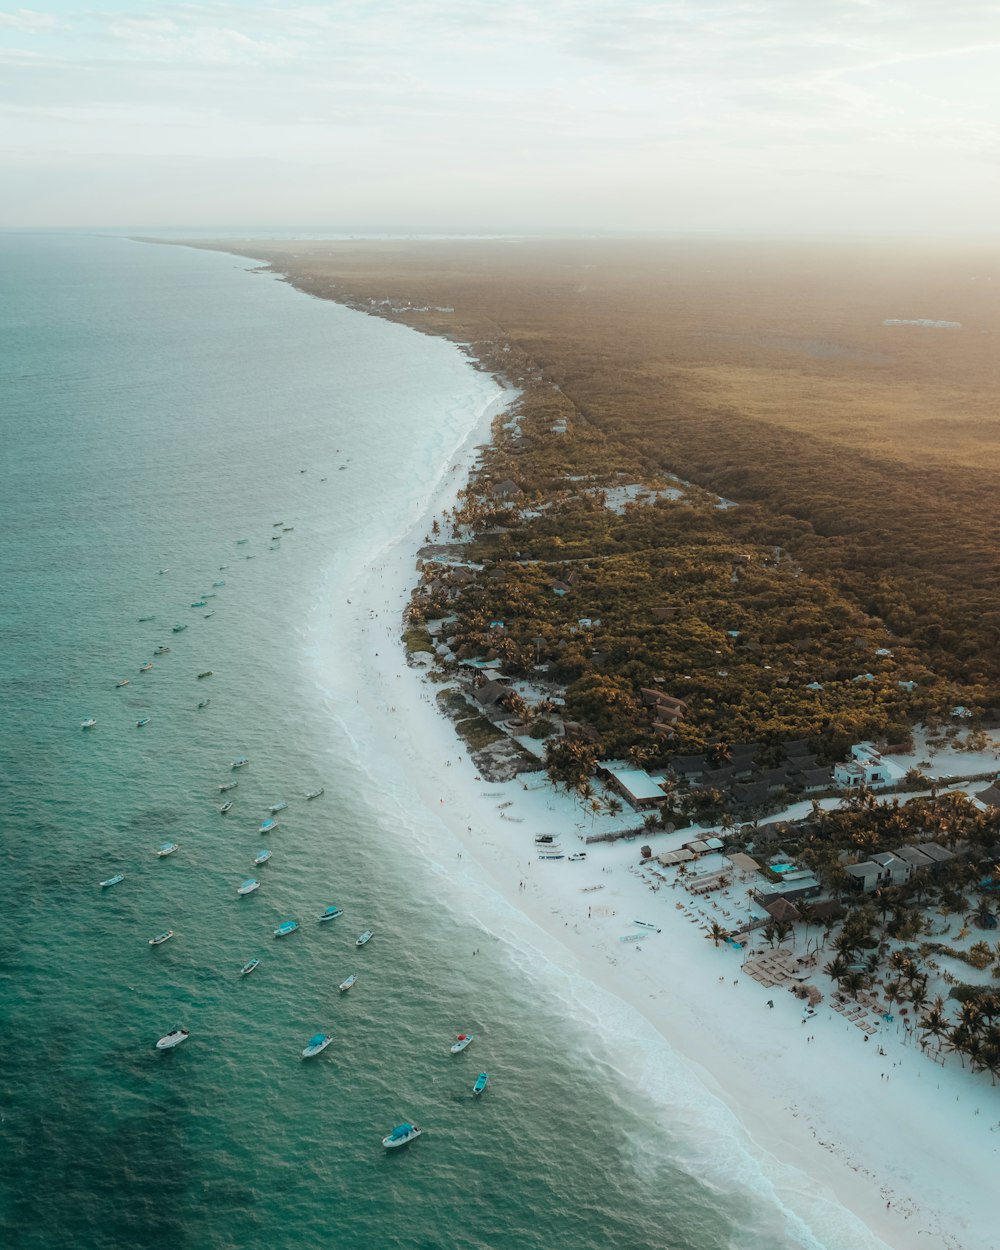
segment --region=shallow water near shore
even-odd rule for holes
[[[413,526],[450,458],[500,391],[451,345],[305,296],[233,257],[101,237],[0,235],[0,379],[6,491],[0,497],[2,743],[4,920],[0,932],[0,1150],[0,1237],[20,1250],[60,1247],[300,1247],[329,1242],[347,1250],[538,1247],[708,1250],[840,1246],[838,1230],[807,1230],[773,1199],[739,1145],[730,1119],[626,1008],[502,937],[502,901],[465,902],[435,849],[433,818],[395,784],[390,728],[365,724],[342,698],[357,640],[332,636],[341,577]],[[410,1117],[427,1130],[413,1146],[386,1155],[379,1137]],[[320,1058],[304,1064],[299,1052],[317,1030],[336,1039]],[[155,1039],[180,1026],[192,1030],[186,1045],[160,1054]],[[477,1034],[470,1050],[452,1057],[448,1044],[460,1029]],[[283,800],[278,827],[264,839],[257,826]],[[219,786],[234,781],[232,812],[222,816]],[[479,1070],[491,1072],[485,1097],[470,1095]],[[242,899],[235,887],[252,875],[263,887]],[[301,929],[278,941],[271,931],[288,918]],[[326,925],[316,919],[333,902],[345,916]],[[170,927],[175,938],[153,949],[147,939]],[[376,938],[360,951],[353,938],[370,926]],[[730,1160],[730,1185],[720,1185],[718,1159]],[[158,860],[154,849],[171,839],[178,853]],[[260,869],[251,860],[265,844],[274,854]],[[347,995],[335,988],[352,971],[359,981]],[[97,883],[121,871],[126,880],[104,891]],[[251,977],[237,975],[251,956],[262,961]]]

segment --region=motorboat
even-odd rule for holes
[[[582,862],[587,860],[587,852],[576,852],[571,854],[567,857],[569,862]]]
[[[213,587],[217,588],[226,586],[225,580],[217,580],[212,583]],[[224,567],[223,565],[219,568]]]
[[[171,930],[167,930],[148,940],[148,944],[151,946],[157,946],[163,944],[174,936],[174,932]]]
[[[122,688],[129,685],[129,679],[120,679],[115,682],[116,688]]]
[[[173,1048],[186,1041],[189,1036],[189,1030],[185,1029],[177,1029],[160,1038],[155,1045],[157,1049],[164,1050]]]
[[[534,840],[536,844],[544,845],[545,844],[551,844],[556,840],[553,834],[540,834],[535,836]]]
[[[272,819],[266,819],[260,823],[258,832],[262,834],[269,833],[277,828],[278,822]]]
[[[142,617],[138,618],[138,623],[145,623],[153,621],[155,619],[155,615],[149,615]]]
[[[198,703],[197,708],[199,710],[206,708],[211,702],[210,698],[206,698]]]
[[[271,805],[269,809],[272,815],[274,815],[287,808],[288,805],[286,801],[280,801],[275,804]]]
[[[391,1149],[403,1146],[414,1140],[423,1133],[419,1127],[411,1123],[404,1123],[393,1128],[391,1132],[382,1139],[383,1148]]]
[[[241,976],[246,976],[253,972],[258,966],[260,961],[256,957],[250,960],[241,968],[240,973]]]
[[[233,806],[233,800],[228,800],[221,806],[219,810],[221,814],[227,814],[231,810]]]
[[[210,619],[215,615],[214,610],[203,614],[203,619]]]
[[[470,1034],[460,1033],[457,1037],[456,1041],[451,1046],[451,1053],[455,1054],[459,1053],[469,1046],[474,1039],[474,1035]]]
[[[159,568],[159,575],[164,575],[170,571],[169,567],[165,568]]]
[[[154,649],[153,656],[162,656],[170,653],[171,649],[169,646],[161,645]]]
[[[178,844],[172,841],[168,841],[161,844],[156,853],[158,857],[166,857],[175,853],[178,849]]]
[[[281,923],[274,931],[274,936],[277,937],[285,936],[293,932],[299,927],[297,922],[293,921],[287,921]]]
[[[278,528],[284,525],[284,521],[279,521],[272,524],[272,528]]]
[[[191,608],[198,608],[207,606],[207,601],[203,598],[198,600],[191,603]]]
[[[657,926],[653,923],[640,920],[633,920],[633,924],[643,929],[658,931]]]
[[[357,974],[351,974],[342,982],[338,986],[339,991],[344,992],[350,989],[356,982],[357,978]]]
[[[175,624],[172,628],[172,632],[176,634],[182,632],[188,628],[188,625],[185,623]]]
[[[481,1095],[486,1088],[488,1081],[488,1074],[484,1072],[481,1072],[475,1082],[472,1091],[474,1095]]]
[[[233,770],[240,769],[248,765],[249,761],[248,757],[240,757],[230,763]]]
[[[293,532],[295,527],[284,526],[282,532],[284,533]]]
[[[322,787],[318,789],[307,793],[304,797],[308,800],[312,800],[323,795],[326,790]]]
[[[219,785],[219,793],[225,793],[235,789],[239,784],[238,780]]]
[[[311,1038],[302,1052],[302,1058],[306,1059],[314,1057],[322,1052],[333,1040],[332,1036],[319,1033]]]
[[[125,879],[124,874],[117,874],[109,878],[98,883],[102,889],[114,886],[118,884]]]
[[[152,670],[154,666],[152,662],[147,662],[140,666],[139,672],[144,673],[148,672]]]
[[[197,674],[197,679],[201,680],[213,676],[213,670],[205,670]]]
[[[271,858],[272,852],[266,849],[262,849],[254,858],[253,863],[256,867],[264,864]]]
[[[96,718],[86,718],[81,723],[81,729],[86,730],[92,729],[96,726],[97,722]]]
[[[335,905],[331,905],[326,908],[319,918],[319,922],[329,921],[340,917],[343,913],[342,909]]]
[[[373,936],[373,930],[365,930],[356,938],[356,946],[360,947],[368,943]]]
[[[136,727],[139,728],[146,726],[149,723],[150,719],[149,717],[144,717],[136,720]]]
[[[238,895],[247,895],[257,890],[260,886],[259,880],[253,879],[246,879],[237,889]]]

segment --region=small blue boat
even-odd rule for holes
[[[101,889],[115,886],[124,880],[124,874],[117,874],[110,878],[99,882]]]
[[[278,801],[278,802],[270,806],[270,811],[272,815],[274,815],[287,808],[288,805],[286,801]]]
[[[207,606],[207,603],[205,599],[199,599],[191,604],[191,608],[198,608]]]
[[[264,834],[271,832],[277,827],[278,822],[273,819],[265,819],[260,824],[259,829],[259,833]]]
[[[293,921],[287,921],[281,923],[274,931],[274,936],[277,937],[285,936],[293,932],[299,927],[297,922]]]
[[[214,588],[215,587],[217,588],[226,586],[225,580],[217,580],[212,583]]]
[[[237,889],[238,895],[247,895],[257,890],[260,886],[260,882],[255,879],[246,879]]]
[[[253,958],[246,963],[240,970],[240,976],[246,976],[253,972],[258,966],[260,961],[256,958]]]
[[[319,918],[319,922],[329,921],[340,917],[343,913],[342,909],[335,905],[331,905],[326,908]]]
[[[240,769],[248,765],[249,761],[248,757],[240,757],[230,763],[233,770]]]
[[[150,718],[148,717],[144,717],[137,720],[136,725],[137,729],[148,725]]]
[[[175,624],[172,628],[172,633],[178,633],[182,632],[189,627],[185,624]]]
[[[373,936],[373,931],[369,930],[365,930],[356,938],[356,946],[360,947],[368,943]]]
[[[157,946],[163,944],[174,936],[174,932],[171,930],[167,930],[148,940],[148,944],[151,946]]]
[[[480,1095],[486,1088],[488,1081],[488,1074],[484,1072],[480,1073],[475,1082],[472,1091],[474,1095]]]
[[[253,862],[255,866],[259,866],[267,862],[271,858],[272,852],[266,849],[262,849],[254,858]]]
[[[165,857],[175,853],[178,849],[178,845],[174,842],[169,841],[161,844],[156,853],[158,857]]]

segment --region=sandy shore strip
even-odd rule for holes
[[[864,1241],[904,1250],[922,1246],[985,1250],[997,1243],[989,1196],[1000,1150],[1000,1097],[986,1076],[933,1062],[898,1025],[880,1021],[870,1034],[833,1007],[829,992],[811,1016],[785,986],[759,984],[742,966],[747,952],[711,942],[705,931],[729,901],[690,895],[674,870],[640,867],[639,844],[651,842],[656,853],[679,846],[692,832],[584,846],[584,836],[607,826],[639,823],[635,813],[594,816],[537,774],[501,785],[481,781],[454,730],[433,704],[438,687],[407,665],[400,640],[402,612],[416,579],[415,558],[435,518],[452,505],[494,415],[504,405],[501,399],[482,414],[465,443],[442,471],[424,517],[365,568],[355,568],[330,595],[339,643],[359,659],[349,693],[384,767],[394,768],[429,814],[436,840],[428,855],[448,865],[441,881],[462,875],[466,900],[490,887],[511,909],[501,939],[529,948],[572,976],[584,978],[629,1008],[662,1035],[695,1077],[739,1118],[749,1148],[787,1206],[820,1235],[826,1209],[846,1208],[873,1234]],[[587,849],[585,862],[539,861],[534,834],[556,834],[566,852]]]

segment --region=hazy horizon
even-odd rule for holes
[[[516,234],[996,236],[998,167],[995,6],[976,0],[943,8],[929,0],[834,0],[820,12],[791,0],[551,1],[533,6],[472,0],[384,0],[366,4],[198,3],[60,2],[0,10],[0,63],[3,67],[0,228],[339,232],[377,234]],[[306,220],[326,226],[260,225]]]

